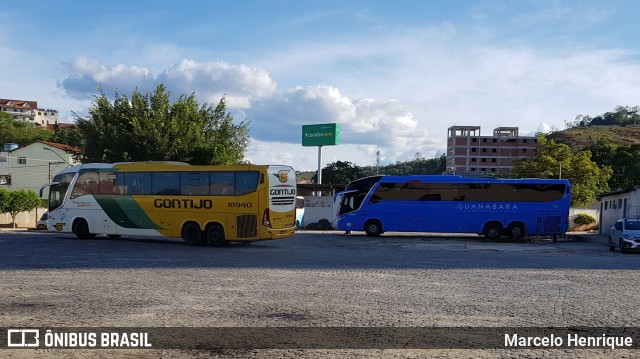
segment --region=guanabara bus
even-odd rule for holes
[[[568,231],[568,220],[571,197],[571,186],[568,180],[471,178],[456,176],[415,175],[411,176],[375,176],[359,179],[349,184],[344,191],[336,194],[335,203],[339,206],[335,225],[339,230],[352,231],[365,231],[368,236],[377,236],[385,231],[459,233],[476,233],[494,239],[506,234],[517,239],[527,235],[551,235],[555,237]]]
[[[132,162],[128,163],[94,163],[70,167],[57,174],[49,185],[49,197],[48,230],[75,234],[78,238],[87,239],[102,234],[112,237],[127,236],[144,236],[182,238],[187,244],[198,245],[211,244],[219,247],[230,241],[246,242],[291,237],[295,231],[295,212],[296,192],[295,171],[288,166],[247,165],[225,166],[195,166],[177,162]]]

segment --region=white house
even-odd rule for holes
[[[600,194],[597,197],[600,202],[599,234],[606,234],[616,221],[622,218],[640,218],[640,185],[633,188],[616,190],[611,192]]]
[[[39,191],[40,187],[49,182],[54,175],[63,169],[78,163],[73,159],[73,155],[80,152],[79,148],[74,147],[63,144],[44,141],[37,141],[21,147],[9,146],[5,146],[4,151],[0,153],[0,186],[9,190],[17,190],[21,189]],[[48,198],[48,193],[44,192],[43,196]]]

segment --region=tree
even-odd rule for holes
[[[0,143],[16,143],[20,145],[24,145],[40,140],[48,141],[52,136],[50,132],[38,128],[31,122],[20,120],[16,120],[10,115],[4,112],[0,112]]]
[[[379,169],[378,173],[388,175],[410,175],[427,174],[440,175],[445,171],[446,165],[446,155],[444,154],[437,155],[433,158],[427,159],[421,156],[417,153],[413,160],[402,162],[399,161],[394,164],[383,166]],[[376,175],[375,167],[364,167],[362,170],[364,176],[372,175]]]
[[[601,166],[606,165],[612,168],[613,174],[609,181],[609,188],[631,188],[640,184],[640,145],[635,144],[631,145],[618,146],[609,142],[602,142],[590,147],[593,156],[593,160]]]
[[[327,165],[322,171],[322,179],[323,183],[330,184],[347,184],[359,178],[363,177],[361,170],[350,162],[346,161],[338,161]],[[318,183],[317,182],[317,173],[313,178],[314,182]]]
[[[604,126],[616,125],[620,126],[633,125],[640,123],[640,108],[637,106],[632,107],[624,106],[617,106],[613,112],[606,112],[605,114],[594,117],[578,115],[573,122],[566,122],[565,126],[574,128],[581,127],[599,126],[606,125]]]
[[[12,218],[12,222],[14,229],[16,226],[16,222],[15,224],[16,216],[21,212],[30,211],[38,207],[42,202],[37,193],[31,190],[24,190],[8,191],[4,189],[0,189],[0,213],[9,213]]]
[[[58,127],[54,131],[50,141],[53,142],[65,144],[76,147],[83,148],[85,147],[84,143],[84,139],[80,131],[76,128],[67,128]]]
[[[568,179],[572,186],[572,206],[585,206],[589,204],[595,199],[595,195],[609,190],[608,182],[612,174],[612,169],[608,166],[599,167],[591,158],[591,152],[587,150],[573,152],[569,146],[549,140],[541,133],[538,137],[538,147],[536,155],[527,159],[515,161],[512,173],[514,177],[562,178]]]
[[[216,107],[208,104],[199,105],[193,93],[189,96],[181,95],[174,103],[170,103],[170,94],[163,84],[159,84],[153,93],[142,94],[136,89],[130,99],[125,95],[115,94],[115,99],[112,104],[103,93],[95,97],[87,118],[76,117],[78,128],[84,139],[83,162],[153,161],[181,161],[193,164],[232,164],[241,162],[249,142],[248,124],[245,120],[236,125],[233,118],[226,110],[226,104],[224,96]]]

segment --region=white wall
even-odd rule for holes
[[[302,226],[305,227],[310,224],[316,222],[322,219],[325,219],[332,223],[335,218],[335,213],[333,209],[333,196],[304,196],[305,200],[305,209],[303,221]]]
[[[46,210],[45,208],[38,208],[30,212],[23,212],[19,213],[16,217],[16,223],[17,227],[24,228],[35,228],[39,219]],[[5,227],[11,228],[12,219],[10,215],[5,213],[6,214],[0,214],[0,226]]]

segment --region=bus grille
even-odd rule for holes
[[[293,205],[295,202],[295,197],[272,197],[271,201],[271,205],[277,206],[280,205]]]
[[[237,215],[237,238],[248,238],[257,236],[257,215]]]

